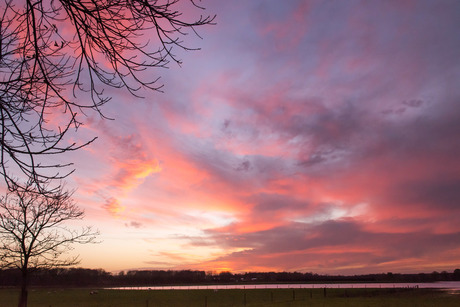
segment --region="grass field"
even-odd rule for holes
[[[98,290],[98,294],[90,295],[90,289],[32,289],[29,294],[29,307],[125,307],[129,306],[138,307],[191,307],[260,306],[290,306],[294,307],[301,306],[367,306],[371,307],[376,306],[460,306],[460,294],[450,294],[445,291],[426,289],[327,289],[326,296],[323,289],[273,289],[229,290],[124,290]],[[0,289],[0,307],[15,307],[17,304],[18,290],[10,289]]]

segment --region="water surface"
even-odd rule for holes
[[[354,288],[428,288],[452,290],[460,290],[460,281],[440,281],[442,282],[418,283],[311,283],[301,284],[297,283],[293,284],[250,284],[208,285],[196,285],[174,286],[158,286],[126,287],[122,287],[110,288],[110,289],[133,290],[196,290],[211,289],[215,290],[224,289],[303,289],[326,288],[345,288],[349,289]]]

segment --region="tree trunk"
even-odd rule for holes
[[[22,272],[21,291],[20,293],[18,307],[27,307],[28,293],[28,274],[27,269],[23,269]]]

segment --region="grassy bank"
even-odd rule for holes
[[[460,294],[450,294],[445,291],[426,289],[327,289],[325,294],[324,289],[278,289],[222,290],[217,291],[209,290],[124,290],[98,290],[97,294],[91,295],[89,289],[32,289],[29,295],[29,307],[161,307],[173,306],[187,307],[248,306],[289,306],[293,307],[302,306],[419,306],[460,306]],[[13,289],[0,289],[0,307],[14,307],[17,303],[18,291]]]

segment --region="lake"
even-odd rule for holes
[[[326,288],[385,288],[430,288],[452,290],[460,290],[460,281],[439,281],[441,282],[421,283],[319,283],[297,284],[250,284],[208,285],[196,285],[174,286],[127,287],[115,287],[109,289],[128,290],[204,290],[209,289],[213,290],[226,289],[303,289]]]

